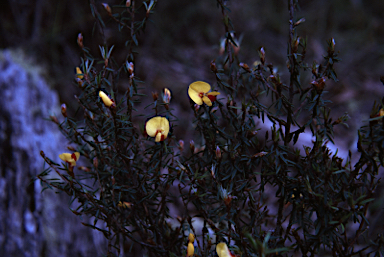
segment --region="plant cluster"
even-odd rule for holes
[[[298,2],[288,0],[289,18],[289,34],[287,54],[288,80],[284,81],[268,61],[264,47],[259,48],[259,59],[251,66],[239,60],[240,41],[236,39],[227,1],[216,0],[223,17],[225,37],[222,43],[222,55],[211,62],[210,68],[216,80],[213,92],[209,83],[197,81],[185,86],[185,96],[190,98],[190,110],[194,115],[195,137],[186,148],[182,138],[177,138],[174,132],[181,118],[173,116],[171,89],[165,88],[161,98],[157,92],[152,95],[153,101],[142,115],[136,111],[135,104],[148,97],[140,93],[140,80],[135,75],[136,48],[139,33],[144,30],[147,22],[156,5],[156,0],[142,1],[129,0],[114,6],[103,4],[104,10],[126,38],[126,61],[118,64],[113,57],[113,46],[100,46],[101,58],[94,57],[84,45],[82,35],[77,38],[83,53],[81,67],[76,69],[76,84],[82,91],[76,99],[84,119],[76,120],[67,115],[66,106],[62,106],[63,122],[55,116],[51,117],[70,142],[69,153],[60,154],[63,164],[56,163],[42,152],[42,156],[49,167],[37,176],[46,188],[55,188],[68,194],[73,202],[78,201],[75,209],[71,208],[74,214],[94,217],[93,224],[82,223],[103,233],[109,243],[106,251],[108,256],[129,255],[140,249],[148,256],[270,256],[318,255],[349,256],[355,255],[376,256],[383,255],[384,235],[368,235],[367,209],[374,199],[373,195],[378,183],[379,168],[384,165],[383,137],[384,121],[381,105],[375,104],[368,124],[359,130],[358,148],[360,157],[354,166],[351,162],[351,154],[345,161],[329,150],[327,143],[333,143],[334,127],[345,123],[347,115],[333,119],[325,97],[327,80],[338,81],[334,66],[339,60],[334,38],[328,42],[327,54],[321,62],[309,64],[305,61],[307,39],[297,35],[296,28],[306,20],[294,17]],[[92,0],[90,6],[97,23],[102,29],[106,26],[99,12],[99,6]],[[310,133],[313,138],[313,144],[303,146],[300,142],[300,135]],[[145,116],[146,124],[137,124],[135,116]],[[261,124],[269,120],[272,126],[265,130]],[[311,74],[312,82],[303,79],[303,74]],[[125,88],[124,94],[119,93],[118,86]],[[53,170],[59,177],[48,176]]]

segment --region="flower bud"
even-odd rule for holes
[[[59,124],[59,122],[57,118],[56,117],[56,116],[51,115],[50,117],[51,121],[52,121],[57,124]]]
[[[63,103],[61,106],[61,112],[62,114],[66,119],[67,115],[67,108],[65,104]]]
[[[221,151],[218,145],[216,148],[216,159],[219,159],[217,160],[221,159],[221,155],[222,157],[221,152]]]
[[[244,63],[240,63],[239,66],[248,72],[251,72],[251,70],[248,65]]]
[[[193,154],[195,149],[195,144],[193,140],[191,140],[190,143],[190,149]]]
[[[118,207],[125,208],[129,208],[127,209],[131,208],[132,204],[129,202],[122,201],[124,202],[119,201],[118,206]]]
[[[79,33],[77,39],[77,43],[82,50],[84,47],[83,42],[83,38],[82,33]]]
[[[189,242],[188,244],[187,251],[187,257],[192,257],[194,254],[194,248],[193,243]]]
[[[194,108],[197,113],[200,108],[200,105],[196,104],[195,103]]]
[[[210,64],[210,68],[212,72],[213,71],[215,73],[219,72],[218,71],[215,63],[215,60],[212,60]]]
[[[195,236],[191,233],[190,232],[188,238],[189,242],[193,243],[195,239]]]
[[[157,101],[158,97],[158,93],[156,92],[157,93],[152,92],[152,96],[154,101]]]
[[[128,63],[128,61],[126,64],[129,74],[132,75],[134,71],[134,64],[131,62]]]
[[[179,140],[178,144],[179,143],[178,149],[181,151],[185,150],[184,149],[184,141],[183,140]]]
[[[259,51],[259,55],[261,63],[264,65],[265,61],[265,52],[263,47],[261,47]]]
[[[85,171],[86,172],[90,172],[91,171],[88,167],[82,166],[77,167],[81,170]]]
[[[112,15],[111,9],[108,4],[104,3],[102,3],[102,4],[109,15]]]
[[[167,104],[170,102],[171,98],[171,93],[169,89],[168,88],[164,88],[163,98],[163,102]]]

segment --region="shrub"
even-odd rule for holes
[[[149,17],[156,5],[156,1],[128,1],[116,6],[103,5],[109,20],[115,21],[123,36],[127,36],[125,61],[121,64],[113,58],[113,46],[100,46],[102,59],[95,58],[84,44],[80,33],[78,43],[83,53],[81,68],[77,69],[76,84],[82,93],[76,98],[84,117],[78,120],[67,116],[66,105],[62,105],[63,123],[56,116],[51,117],[73,146],[69,147],[70,152],[59,156],[65,162],[57,164],[42,152],[42,156],[49,167],[37,176],[46,188],[55,188],[66,193],[79,202],[77,209],[71,209],[74,214],[94,217],[93,224],[82,224],[101,231],[109,241],[107,255],[112,256],[130,252],[132,248],[140,247],[147,256],[215,256],[216,251],[220,257],[235,254],[242,256],[255,256],[330,255],[337,256],[368,255],[383,256],[383,235],[369,236],[367,214],[369,205],[374,201],[374,191],[378,184],[378,172],[384,161],[383,141],[384,125],[382,104],[374,104],[369,123],[358,131],[358,148],[360,156],[353,166],[351,154],[344,160],[326,146],[334,141],[334,126],[345,125],[348,115],[333,119],[325,98],[327,80],[338,80],[333,66],[340,61],[334,39],[329,40],[327,54],[321,63],[306,64],[306,39],[297,35],[296,29],[305,19],[295,19],[296,1],[289,0],[289,32],[287,62],[289,77],[285,83],[271,64],[266,62],[267,54],[262,46],[259,50],[259,60],[252,65],[241,62],[237,54],[241,46],[235,35],[226,0],[216,0],[223,17],[226,38],[221,42],[224,55],[209,63],[216,80],[213,91],[208,83],[199,81],[184,86],[189,95],[191,111],[195,117],[193,123],[197,133],[186,149],[184,141],[176,137],[174,131],[181,120],[173,114],[171,90],[165,89],[161,97],[156,93],[152,94],[153,101],[142,114],[137,111],[134,105],[149,97],[140,93],[142,82],[135,75],[136,51],[139,33],[144,30]],[[106,27],[95,3],[91,1],[91,11],[100,27]],[[309,133],[314,139],[301,150],[301,135]],[[127,84],[125,92],[118,91],[118,84],[122,81]],[[137,115],[145,115],[146,123],[138,123]],[[306,73],[312,76],[311,80],[302,79]],[[59,178],[48,176],[53,170]]]

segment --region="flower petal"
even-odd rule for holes
[[[219,257],[231,257],[232,255],[227,246],[225,243],[221,242],[222,243],[217,244],[216,249],[216,251]]]
[[[187,253],[187,257],[190,257],[194,255],[194,248],[193,243],[189,242],[188,244]]]
[[[59,158],[64,161],[66,162],[70,162],[72,159],[71,154],[69,153],[63,153],[59,155]]]
[[[201,105],[203,104],[202,98],[200,96],[199,92],[194,90],[193,88],[189,87],[188,90],[188,94],[189,96],[196,104]]]
[[[108,107],[110,107],[113,103],[113,102],[103,91],[99,91],[99,96],[102,100],[104,104]]]
[[[214,91],[212,92],[210,92],[206,95],[210,95],[215,96],[222,94],[220,92]]]
[[[191,233],[190,232],[188,238],[189,242],[193,243],[195,239],[195,236]]]
[[[162,117],[161,124],[161,128],[162,134],[164,137],[164,139],[167,138],[169,131],[170,127],[169,126],[169,122],[166,118]]]
[[[161,124],[162,117],[158,116],[157,117],[151,118],[151,119],[147,121],[146,126],[146,131],[149,136],[154,137],[156,136]]]
[[[155,142],[159,142],[164,140],[166,138],[161,134],[163,133],[158,132],[160,133],[157,133],[155,138]]]
[[[191,83],[189,86],[189,87],[198,92],[202,92],[205,93],[209,92],[211,88],[210,84],[207,83],[202,81],[198,81]]]
[[[209,106],[212,106],[212,102],[211,101],[207,96],[203,96],[203,99],[201,100],[205,101],[203,102]]]
[[[77,78],[81,79],[85,78],[84,77],[83,73],[79,67],[76,67],[76,74]]]

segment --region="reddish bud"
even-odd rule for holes
[[[112,15],[111,9],[108,4],[104,3],[102,3],[103,6],[109,15]]]
[[[59,122],[57,118],[55,116],[51,115],[50,118],[54,123],[59,124]]]
[[[210,65],[210,69],[215,73],[219,72],[218,71],[215,63],[215,60],[214,60],[212,61],[211,61]]]
[[[184,149],[184,141],[183,140],[179,140],[178,144],[179,143],[178,149],[181,151],[185,150]]]
[[[158,93],[156,92],[157,93],[152,92],[152,96],[154,101],[157,101],[158,97]]]
[[[67,109],[65,104],[63,103],[61,106],[61,112],[62,114],[66,119],[67,115]]]
[[[221,151],[218,145],[216,148],[216,159],[219,159],[217,160],[221,159],[222,155],[221,156]]]
[[[79,46],[79,47],[83,49],[84,47],[83,42],[83,38],[82,33],[79,33],[77,39],[77,43]]]
[[[190,148],[192,153],[194,153],[195,147],[194,141],[192,139],[190,142]]]

